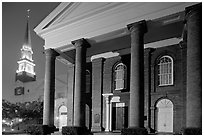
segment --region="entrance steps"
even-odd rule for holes
[[[173,135],[173,133],[171,132],[160,132],[156,133],[153,134],[157,135]]]
[[[58,131],[56,132],[50,134],[52,135],[62,135],[62,132]]]
[[[93,135],[121,135],[121,133],[119,132],[94,132]],[[59,132],[55,132],[50,135],[62,135],[62,133],[58,131]]]
[[[104,132],[93,132],[93,135],[121,135],[121,132],[119,131],[108,132],[102,131]],[[148,135],[173,135],[172,131],[171,133],[167,132],[160,132],[158,133],[151,133]],[[52,135],[62,135],[62,133],[58,131],[51,134]]]
[[[102,131],[104,132],[94,132],[93,135],[121,135],[121,131],[117,131],[109,132]]]

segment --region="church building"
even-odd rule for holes
[[[69,2],[59,4],[34,30],[39,36],[45,40],[44,46],[46,61],[45,68],[43,125],[49,128],[58,127],[61,131],[63,126],[76,127],[85,127],[92,132],[104,132],[120,131],[125,128],[144,127],[150,132],[173,133],[179,133],[184,128],[202,128],[202,64],[201,60],[202,54],[202,50],[201,45],[202,25],[202,7],[201,3],[186,2],[154,2]],[[65,95],[60,102],[56,104],[55,95],[58,91],[55,87],[56,76],[55,75],[55,60],[59,60],[67,66],[67,70],[65,74],[67,78],[66,88],[63,91]]]

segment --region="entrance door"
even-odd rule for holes
[[[173,132],[173,104],[170,100],[166,99],[163,99],[158,102],[156,108],[157,106],[157,128],[158,132]]]
[[[126,104],[122,103],[116,103],[116,105],[117,106],[113,107],[112,112],[113,116],[112,127],[113,130],[120,130],[124,128],[127,128],[128,126],[128,107],[124,105]]]
[[[59,109],[59,131],[62,131],[62,127],[65,126],[67,126],[67,107],[65,106],[61,106]]]

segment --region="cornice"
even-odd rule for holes
[[[68,3],[62,3],[57,6],[44,20],[43,18],[43,21],[34,28],[34,30],[39,36],[41,35],[39,35],[43,28],[46,26],[53,20],[58,16],[56,15],[59,15],[62,10],[66,7],[72,3],[70,2],[66,2]]]

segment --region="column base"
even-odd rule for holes
[[[62,127],[62,135],[89,135],[92,133],[87,129],[88,128],[84,126],[84,127],[70,126],[64,126],[66,127]]]
[[[126,128],[121,130],[121,135],[147,135],[148,133],[147,129],[143,127],[133,127],[129,128]]]
[[[50,134],[55,132],[53,131],[55,131],[59,130],[54,126],[51,127],[47,125],[43,125],[42,127],[43,133],[43,135],[50,135]]]
[[[110,130],[109,129],[105,129],[105,132],[110,132]]]
[[[155,133],[155,130],[150,127],[146,127],[146,128],[149,134],[150,133]]]

